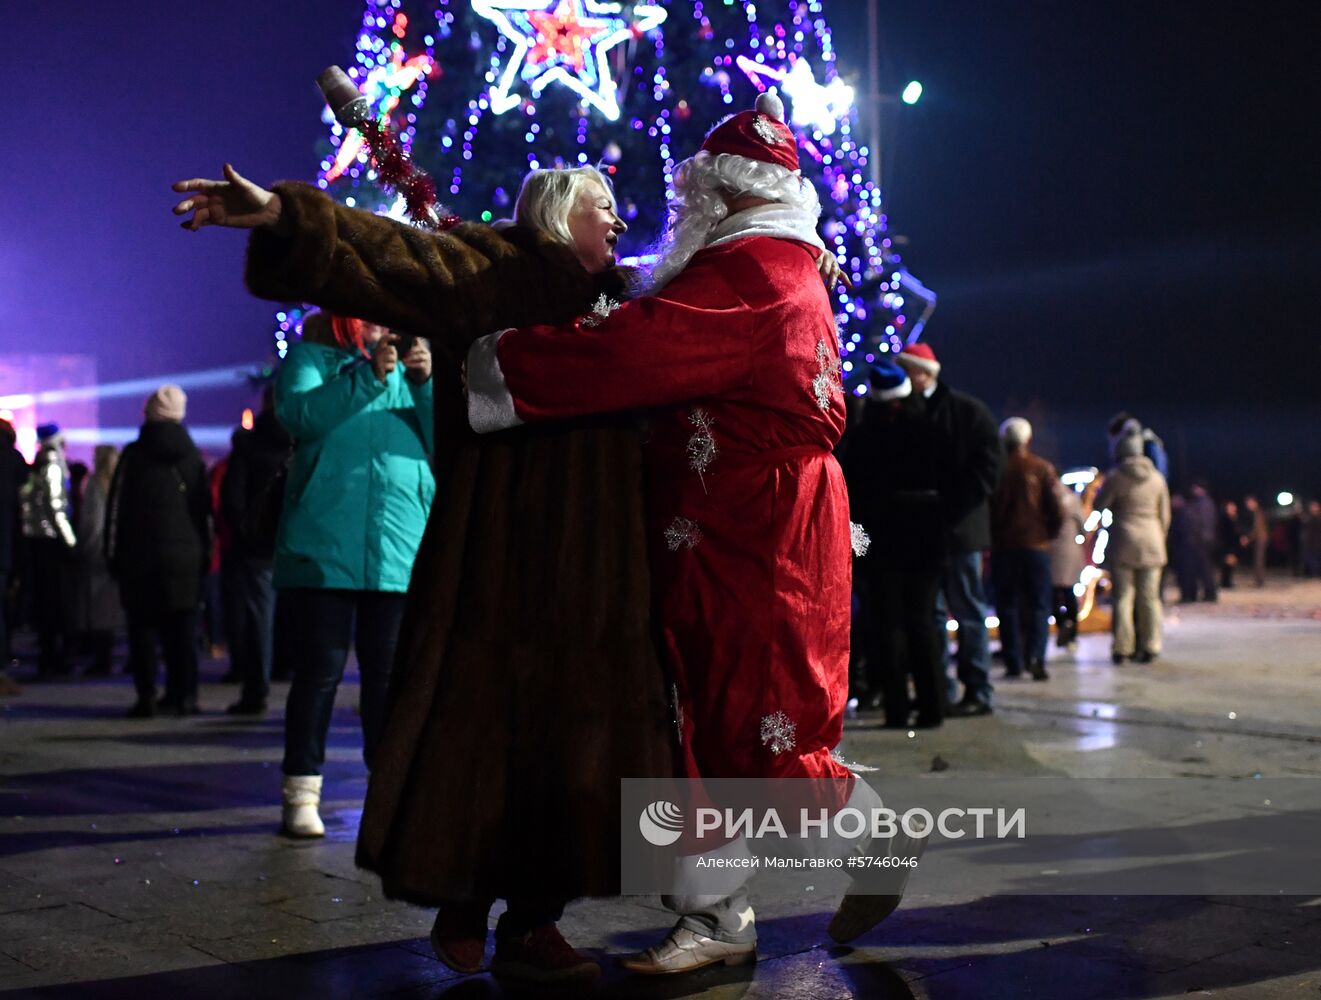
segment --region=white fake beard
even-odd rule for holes
[[[652,269],[650,293],[654,294],[666,285],[686,267],[692,256],[704,247],[716,228],[728,214],[728,208],[721,203],[716,211],[701,213],[686,213],[680,216],[667,238],[665,248],[660,258]]]

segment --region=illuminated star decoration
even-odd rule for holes
[[[839,119],[847,117],[852,107],[854,96],[853,88],[837,77],[825,85],[818,83],[807,59],[796,59],[788,69],[774,69],[745,56],[739,56],[736,63],[754,83],[761,87],[763,79],[776,81],[791,101],[791,122],[801,127],[811,127],[825,135],[834,135]]]
[[[424,54],[405,59],[402,47],[395,46],[388,64],[374,68],[360,88],[371,104],[378,119],[390,115],[398,105],[403,93],[415,85],[419,80],[433,72],[435,65],[431,57]],[[333,164],[325,173],[326,182],[335,180],[357,159],[365,144],[360,132],[352,130],[342,141]],[[333,116],[328,108],[323,116],[333,123]]]
[[[557,81],[573,89],[586,104],[590,104],[612,121],[619,118],[620,110],[616,97],[617,88],[606,63],[606,52],[620,43],[650,32],[666,19],[666,10],[654,4],[631,4],[631,18],[623,15],[624,4],[593,0],[472,0],[473,12],[493,22],[514,47],[490,93],[491,111],[499,115],[518,106],[522,99],[513,93],[520,78],[527,83],[532,95],[538,97],[547,86]]]

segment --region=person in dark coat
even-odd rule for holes
[[[37,633],[39,650],[38,671],[42,677],[69,672],[67,656],[74,620],[76,567],[74,553],[76,544],[69,469],[65,454],[63,437],[56,424],[45,424],[37,428],[39,448],[29,475],[19,492],[22,510],[22,532],[27,548],[27,565],[33,625]]]
[[[1189,560],[1188,586],[1181,587],[1183,601],[1187,603],[1202,600],[1216,603],[1218,596],[1215,563],[1220,540],[1219,525],[1219,513],[1205,481],[1199,480],[1193,483],[1184,510],[1184,519]]]
[[[1243,549],[1240,537],[1240,513],[1237,502],[1227,499],[1221,506],[1217,522],[1217,537],[1216,556],[1220,569],[1219,586],[1223,589],[1235,589],[1235,572],[1243,557]]]
[[[1264,587],[1267,550],[1270,538],[1270,528],[1265,512],[1257,498],[1251,495],[1244,498],[1242,515],[1239,526],[1241,542],[1245,559],[1250,555],[1254,584],[1259,588]]]
[[[293,440],[274,414],[273,389],[267,386],[252,430],[237,433],[221,489],[221,512],[233,533],[229,557],[232,562],[233,590],[230,660],[241,684],[240,699],[226,710],[234,715],[260,715],[266,712],[272,664],[275,597],[273,586],[273,562],[275,551],[275,525],[261,523],[263,517],[272,517],[271,507],[280,499],[271,495],[273,491],[283,492],[283,477],[292,451]]]
[[[211,502],[204,461],[183,424],[187,396],[178,386],[164,385],[148,398],[139,437],[123,450],[111,487],[106,528],[106,554],[110,572],[117,582],[128,623],[129,663],[138,698],[127,714],[139,718],[151,717],[158,707],[171,709],[180,715],[197,714],[198,654],[196,640],[198,607],[209,548]],[[160,704],[156,704],[156,655],[158,642],[166,664],[166,689]]]
[[[866,659],[869,690],[881,690],[887,728],[908,728],[912,708],[907,684],[911,675],[916,696],[916,725],[927,729],[942,724],[945,698],[943,666],[939,653],[942,636],[937,630],[935,611],[937,590],[947,563],[948,527],[945,502],[951,492],[946,473],[949,444],[941,430],[923,413],[926,400],[912,394],[912,384],[902,368],[888,360],[874,363],[867,402],[860,421],[849,432],[851,439],[842,460],[849,492],[851,517],[867,529],[871,542],[865,555],[855,560],[855,584],[862,614],[868,618]]]
[[[961,696],[954,681],[948,681],[949,715],[957,717],[989,714],[992,708],[991,655],[986,620],[990,612],[984,588],[984,553],[992,545],[988,502],[1003,475],[1005,458],[995,421],[983,402],[938,380],[942,368],[929,344],[918,343],[907,346],[896,358],[913,379],[914,391],[925,399],[927,417],[949,442],[947,459],[951,468],[950,493],[943,501],[950,524],[948,562],[939,587],[936,615],[942,664],[946,648],[945,620],[952,617],[957,624],[957,681],[963,688]]]
[[[17,563],[17,551],[21,536],[19,490],[28,477],[29,469],[26,461],[16,447],[16,434],[12,424],[6,420],[0,420],[0,694],[17,694],[17,688],[7,676],[11,658],[11,631],[13,626],[10,583]]]

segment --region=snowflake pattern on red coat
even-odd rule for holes
[[[608,297],[602,293],[593,304],[591,312],[581,318],[580,325],[585,327],[592,328],[600,325],[615,309],[619,308],[620,303]]]
[[[696,429],[685,445],[690,467],[701,477],[718,455],[719,451],[712,429],[715,421],[705,409],[698,407],[691,410],[688,420]]]
[[[681,548],[689,550],[693,549],[701,539],[702,534],[698,525],[690,519],[680,516],[676,516],[665,530],[664,535],[669,551],[676,552]]]
[[[827,412],[831,407],[835,397],[842,397],[844,392],[841,377],[841,360],[837,349],[832,350],[823,339],[817,343],[816,356],[819,371],[812,381],[811,390],[819,408]]]
[[[797,727],[782,710],[764,717],[761,722],[760,735],[761,743],[777,755],[793,751],[796,745],[795,733]]]

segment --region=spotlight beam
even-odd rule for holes
[[[148,393],[167,383],[172,383],[186,389],[230,388],[250,374],[254,367],[252,363],[242,366],[233,366],[190,372],[169,374],[89,386],[45,390],[34,393],[0,396],[0,409],[19,409],[35,405],[61,403],[80,400],[120,398]]]

